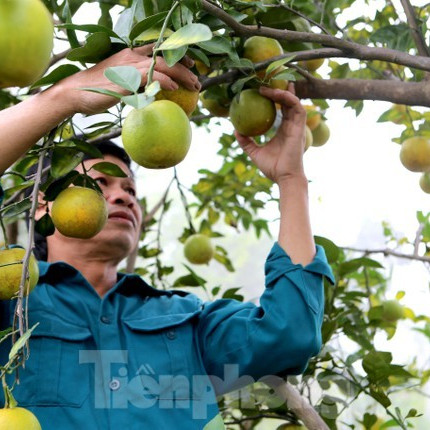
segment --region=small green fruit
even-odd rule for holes
[[[214,254],[214,249],[208,236],[201,234],[196,234],[189,236],[184,245],[184,254],[187,259],[190,263],[197,264],[207,264],[212,258]]]

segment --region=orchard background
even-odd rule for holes
[[[318,1],[252,2],[234,1],[211,3],[204,1],[181,1],[168,25],[173,31],[191,23],[206,24],[214,36],[210,42],[188,44],[185,34],[182,45],[170,55],[178,60],[184,53],[209,63],[212,69],[222,71],[216,78],[201,77],[204,88],[214,88],[214,95],[223,83],[230,98],[244,85],[254,85],[252,65],[241,57],[244,40],[253,34],[269,35],[282,41],[290,79],[296,79],[298,96],[310,98],[323,112],[332,134],[328,143],[320,148],[311,147],[305,154],[305,167],[308,178],[313,229],[318,241],[325,247],[337,279],[336,287],[326,286],[326,315],[323,330],[324,348],[311,362],[303,377],[284,379],[288,403],[280,406],[269,387],[259,382],[249,389],[254,397],[253,407],[242,407],[233,394],[219,399],[227,429],[254,429],[293,428],[289,423],[315,428],[346,429],[412,428],[427,429],[430,424],[429,391],[430,323],[429,315],[430,199],[418,186],[420,174],[407,171],[399,161],[400,142],[413,135],[430,136],[430,96],[428,74],[430,70],[428,18],[430,6],[420,1]],[[159,288],[188,288],[205,299],[225,297],[257,301],[264,286],[263,263],[277,233],[276,189],[254,169],[233,138],[229,119],[211,118],[202,107],[193,114],[193,143],[186,159],[174,169],[158,170],[136,169],[138,191],[146,216],[137,258],[123,263],[124,270],[136,270]],[[163,17],[149,27],[153,15],[171,10],[173,1],[79,1],[45,1],[57,25],[53,60],[44,80],[30,88],[0,90],[0,108],[5,108],[78,69],[59,67],[69,64],[81,69],[119,49],[139,42],[127,36],[140,34],[135,28],[160,28]],[[73,149],[77,138],[96,139],[106,135],[119,139],[121,121],[132,108],[128,106],[98,115],[78,116],[60,126],[54,139],[56,150],[62,152],[64,173],[73,169],[78,148]],[[21,214],[32,204],[21,196],[27,182],[15,175],[4,175],[2,183],[7,192],[3,215],[10,242],[27,243],[28,238]],[[184,260],[181,243],[195,230],[210,235],[217,248],[216,256],[207,267],[191,266]],[[383,303],[395,299],[404,307],[404,317],[392,322],[383,317]],[[297,66],[299,59],[327,58],[315,75]],[[24,175],[40,153],[37,147],[13,169]],[[91,42],[112,30],[123,40],[101,45]],[[298,397],[311,404],[293,404]],[[95,23],[102,27],[75,27]],[[273,59],[256,67],[267,67]],[[393,104],[409,106],[398,110]]]

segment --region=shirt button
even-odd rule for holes
[[[109,384],[109,388],[113,391],[115,391],[119,389],[121,384],[119,383],[121,382],[116,379],[112,379]]]
[[[106,324],[110,324],[111,322],[110,318],[106,316],[102,316],[100,319],[102,323]]]
[[[169,330],[166,335],[168,339],[172,340],[176,338],[176,332],[173,328],[172,330]]]

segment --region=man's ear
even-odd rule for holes
[[[38,195],[38,206],[35,213],[35,219],[38,220],[47,212],[47,210],[49,203],[43,199],[44,194],[41,192],[39,192]]]

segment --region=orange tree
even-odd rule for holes
[[[42,78],[29,87],[0,90],[0,109],[8,107],[54,83],[126,47],[133,47],[155,41],[154,59],[161,54],[171,66],[187,55],[195,60],[195,72],[200,78],[205,96],[205,107],[199,104],[190,118],[196,126],[209,128],[216,116],[226,116],[232,99],[244,88],[255,88],[262,84],[283,88],[286,80],[294,81],[298,97],[312,100],[308,125],[315,130],[329,108],[329,99],[341,99],[359,115],[366,100],[380,100],[394,103],[378,120],[403,125],[402,134],[392,137],[394,144],[411,143],[411,137],[424,144],[406,156],[405,167],[418,166],[424,184],[428,183],[430,116],[422,107],[430,107],[429,75],[430,65],[427,22],[430,6],[415,7],[407,0],[401,0],[401,8],[389,2],[369,8],[369,16],[353,9],[354,0],[239,1],[212,2],[205,0],[160,1],[138,0],[91,1],[101,12],[77,23],[75,16],[85,2],[78,0],[43,0],[54,19],[56,44],[49,69]],[[388,280],[380,261],[370,258],[372,251],[430,263],[430,214],[417,212],[417,236],[398,242],[388,226],[383,227],[388,247],[380,250],[365,250],[360,255],[338,247],[327,238],[315,237],[325,249],[336,276],[336,286],[325,285],[325,316],[322,333],[324,346],[300,378],[284,377],[284,384],[276,385],[270,380],[248,387],[245,396],[228,395],[218,400],[228,429],[248,429],[273,418],[285,421],[280,428],[298,425],[313,429],[372,428],[418,426],[420,411],[404,408],[393,400],[393,393],[424,385],[430,373],[414,363],[395,363],[390,352],[377,350],[373,339],[382,331],[391,339],[400,321],[407,320],[412,328],[421,332],[424,340],[430,339],[430,319],[401,305],[402,292],[392,301],[385,300]],[[126,262],[126,269],[148,276],[156,287],[191,287],[202,290],[211,298],[243,298],[238,288],[209,287],[197,269],[187,265],[187,274],[172,280],[173,267],[165,264],[160,240],[162,220],[172,208],[169,195],[176,192],[184,206],[184,227],[178,240],[183,243],[194,233],[219,238],[222,222],[234,231],[240,229],[253,231],[257,237],[269,233],[269,222],[260,212],[266,203],[274,200],[271,182],[260,174],[239,149],[231,133],[220,136],[218,154],[223,164],[217,170],[201,169],[199,178],[190,189],[183,187],[175,170],[170,184],[154,208],[141,199],[145,214],[140,245]],[[125,105],[140,108],[152,102],[159,88],[149,79],[146,89],[138,88],[133,70],[127,69],[105,71],[111,80],[129,90],[132,95],[119,98],[117,107],[105,113],[109,119],[101,121],[94,115],[91,127],[82,130],[79,119],[69,118],[33,147],[19,162],[3,175],[2,181],[6,194],[0,213],[5,239],[15,242],[17,222],[25,211],[30,211],[30,232],[26,249],[31,249],[34,229],[46,235],[52,234],[54,227],[49,213],[36,224],[34,220],[35,199],[22,197],[25,189],[36,184],[51,201],[69,184],[97,187],[90,179],[73,171],[85,154],[97,155],[90,142],[121,136]],[[383,413],[379,418],[374,412],[346,415],[362,399],[381,406]],[[226,249],[216,246],[212,257],[231,271],[235,269]],[[12,371],[23,357],[17,354],[24,344],[16,342],[10,363],[1,369],[2,374]],[[48,153],[52,161],[47,181],[42,181],[43,159]],[[122,175],[112,164],[102,162],[97,168],[109,174]],[[324,61],[328,72],[326,79],[318,75],[318,69]],[[414,253],[402,253],[397,248],[406,244],[413,247]],[[339,348],[338,338],[348,339],[349,349]],[[273,134],[273,129],[257,139],[263,144]],[[25,323],[22,312],[17,327],[24,333]],[[28,175],[28,168],[37,163],[37,174]],[[63,178],[53,188],[49,183],[56,178]],[[263,56],[254,52],[260,42]],[[28,251],[23,265],[28,268]],[[23,296],[17,303],[23,306]],[[275,57],[265,55],[269,50]]]

